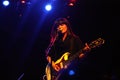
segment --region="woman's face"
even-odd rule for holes
[[[62,33],[63,34],[67,32],[68,28],[66,24],[60,24],[62,25],[58,25],[57,30],[58,31]]]

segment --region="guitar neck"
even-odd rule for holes
[[[78,56],[82,53],[86,55],[87,51],[88,52],[90,51],[84,50],[84,48],[80,50],[78,52],[72,56],[70,56],[68,60],[63,62],[63,65],[67,65],[71,63],[75,58],[80,57]],[[93,41],[89,44],[88,45],[90,49],[98,47],[102,45],[103,43],[104,45],[105,40],[101,38],[99,38]]]

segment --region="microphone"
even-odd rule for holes
[[[62,30],[61,26],[60,28],[59,26],[57,29],[57,32],[61,32]]]
[[[59,36],[62,32],[62,30],[61,29],[57,29],[57,33]]]

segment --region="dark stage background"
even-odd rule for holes
[[[80,62],[80,64],[74,63],[78,66],[72,66],[73,69],[77,69],[75,75],[69,79],[68,77],[68,80],[72,80],[72,78],[74,78],[73,80],[79,80],[79,78],[82,80],[118,80],[120,70],[118,64],[113,64],[112,58],[114,57],[117,62],[119,58],[116,54],[116,50],[114,51],[114,47],[119,39],[115,40],[114,41],[115,38],[114,33],[119,30],[114,31],[113,33],[113,28],[117,26],[117,22],[116,21],[118,14],[119,13],[112,15],[112,1],[107,0],[78,0],[75,4],[75,6],[71,7],[66,4],[69,0],[55,0],[53,10],[49,12],[45,12],[43,8],[42,8],[47,0],[27,0],[31,2],[31,4],[27,5],[29,4],[24,5],[19,3],[19,1],[11,0],[11,3],[9,7],[3,7],[1,3],[3,2],[1,0],[0,3],[0,56],[1,54],[0,66],[1,80],[18,80],[19,77],[23,75],[22,79],[20,80],[42,80],[42,76],[44,75],[45,67],[47,63],[45,56],[45,52],[44,52],[47,47],[49,43],[50,35],[50,31],[53,23],[56,18],[61,17],[67,17],[71,23],[73,31],[79,36],[84,43],[89,43],[94,40],[100,37],[104,39],[105,40],[105,44],[98,48],[92,49],[90,53],[84,60]],[[111,54],[114,52],[114,55]]]

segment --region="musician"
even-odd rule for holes
[[[74,34],[71,28],[71,25],[67,18],[59,18],[57,19],[56,19],[52,27],[51,34],[51,38],[50,43],[47,49],[46,50],[46,56],[48,63],[48,65],[46,67],[46,71],[45,71],[47,79],[48,80],[57,80],[59,79],[55,79],[61,69],[67,68],[67,66],[64,66],[62,63],[62,61],[67,60],[69,60],[69,57],[72,56],[79,51],[84,48],[84,49],[88,50],[87,49],[89,50],[89,46],[86,44],[84,45],[78,36]],[[81,52],[78,57],[79,57],[79,58],[84,56],[83,52],[82,54]]]

